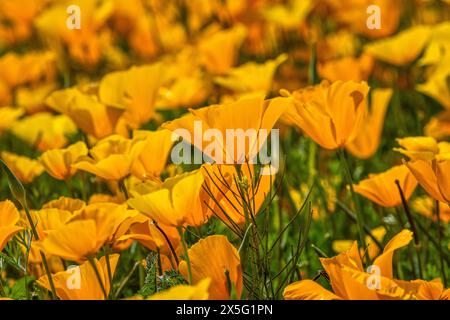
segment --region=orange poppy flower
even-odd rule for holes
[[[283,116],[288,122],[296,125],[300,128],[318,144],[327,149],[336,149],[345,146],[356,138],[365,120],[367,113],[367,107],[365,101],[369,88],[366,83],[350,81],[346,82],[338,81],[331,84],[325,81],[319,85],[296,91],[289,97],[289,107]]]
[[[52,275],[58,297],[62,300],[103,300],[105,297],[97,276],[93,267],[88,261],[78,266],[71,266],[68,270],[62,271]],[[102,257],[100,260],[94,259],[94,262],[98,271],[100,278],[107,295],[110,293],[110,282],[108,278],[108,272],[106,258]],[[116,254],[109,255],[111,275],[113,276],[120,256]],[[50,285],[47,276],[44,276],[37,280],[38,284],[47,289],[50,290]]]
[[[66,90],[55,91],[46,99],[46,103],[48,106],[56,111],[66,115],[71,118],[78,128],[87,134],[91,135],[97,139],[101,139],[110,135],[116,132],[116,127],[119,119],[123,112],[123,110],[114,107],[110,107],[98,101],[96,97],[91,95],[85,94],[76,89],[64,89]]]
[[[441,202],[450,203],[450,160],[434,160],[432,161],[419,160],[415,161],[405,162],[406,165],[422,187],[432,198]]]
[[[200,240],[189,249],[187,253],[191,262],[192,278],[193,284],[197,284],[205,278],[211,278],[211,283],[209,289],[209,298],[213,300],[221,300],[230,299],[231,291],[227,284],[229,280],[234,287],[238,298],[241,296],[243,280],[239,254],[233,245],[229,242],[225,236],[215,235]],[[187,279],[188,274],[186,261],[181,261],[179,267],[180,272]]]
[[[24,228],[16,225],[20,218],[20,214],[12,202],[7,200],[0,202],[0,252],[2,251],[8,241],[16,234]]]
[[[197,170],[195,171],[179,175],[167,179],[160,185],[156,189],[144,194],[133,193],[133,197],[128,200],[128,204],[151,218],[161,224],[169,226],[177,227],[185,225],[198,226],[203,225],[209,218],[207,211],[202,201],[203,193],[202,186],[204,182],[204,178],[201,171]]]
[[[353,141],[346,145],[346,149],[354,156],[363,159],[367,159],[374,155],[379,147],[383,129],[385,115],[391,98],[393,93],[393,89],[372,89],[371,110],[359,133]]]
[[[391,239],[385,247],[383,253],[376,258],[373,263],[372,268],[378,268],[379,274],[368,273],[364,271],[356,240],[351,249],[332,258],[321,258],[320,260],[330,279],[330,283],[333,290],[332,292],[324,288],[317,283],[311,280],[303,280],[292,284],[286,287],[284,294],[285,299],[303,299],[307,300],[311,299],[332,300],[338,299],[353,300],[416,299],[424,298],[424,293],[425,289],[422,282],[412,281],[404,281],[393,279],[392,262],[393,255],[396,250],[409,244],[412,239],[412,232],[408,230],[403,230]],[[372,283],[373,277],[376,277],[376,281]]]
[[[417,185],[417,181],[405,165],[398,166],[395,166],[388,170],[382,173],[369,175],[368,179],[363,180],[358,184],[354,186],[356,192],[378,204],[385,207],[394,207],[402,204],[402,200],[396,182],[398,181],[406,200],[410,198]]]
[[[88,154],[88,150],[84,142],[78,142],[65,149],[55,149],[47,151],[41,155],[39,159],[44,168],[49,175],[56,179],[61,180],[65,180],[73,176],[76,172],[76,168],[72,166],[79,158]]]
[[[107,105],[116,107],[124,110],[123,118],[134,130],[151,120],[154,115],[154,108],[159,88],[161,84],[162,75],[164,70],[162,64],[155,64],[146,66],[134,67],[126,71],[121,71],[110,73],[101,80],[99,88],[99,97],[101,101]]]
[[[192,144],[210,158],[221,164],[225,163],[230,164],[243,163],[247,160],[253,159],[259,152],[270,133],[268,131],[272,129],[281,115],[287,109],[287,105],[282,99],[276,99],[265,101],[262,96],[258,95],[257,97],[246,97],[233,102],[220,105],[214,105],[198,109],[191,109],[189,114],[173,121],[167,122],[161,126],[178,134],[180,129],[188,131],[189,135],[182,135],[183,139]],[[219,134],[223,139],[216,138],[212,144],[211,141],[212,137],[205,137],[204,132],[213,132]],[[237,133],[231,136],[227,131],[231,129],[235,129],[242,130],[242,136]],[[252,134],[247,134],[250,129]]]
[[[1,157],[10,169],[19,180],[23,183],[28,184],[32,182],[35,178],[39,176],[43,173],[44,169],[41,164],[37,160],[31,159],[27,157],[21,156],[5,151],[1,153]]]
[[[147,131],[138,131],[134,133],[133,144],[131,148],[133,156],[131,171],[133,175],[142,180],[159,178],[165,167],[173,143],[172,134],[169,130],[160,130],[155,132]],[[158,152],[154,152],[154,150],[158,150]]]
[[[131,140],[122,137],[117,135],[113,135],[99,141],[89,152],[90,157],[80,157],[77,162],[73,164],[74,168],[91,173],[105,180],[121,180],[130,174],[131,167],[133,159],[132,155],[130,154]]]

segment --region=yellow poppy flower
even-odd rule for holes
[[[56,57],[54,53],[50,51],[45,52],[31,52],[20,55],[12,52],[7,53],[0,58],[0,68],[2,71],[1,78],[9,88],[15,88],[22,85],[29,84],[33,84],[37,82],[42,82],[46,80],[52,82],[55,77],[56,62],[55,64]]]
[[[405,138],[399,139],[396,140],[402,148],[394,148],[394,150],[403,154],[407,156],[412,160],[430,160],[434,159],[439,152],[439,146],[437,142],[434,138],[430,137],[409,137]]]
[[[210,83],[197,74],[193,76],[180,76],[161,87],[159,93],[159,97],[156,104],[156,109],[162,110],[191,107],[199,105],[204,101],[205,101],[210,93]]]
[[[130,154],[131,140],[122,137],[117,135],[113,135],[99,141],[89,152],[91,157],[80,157],[77,162],[73,164],[74,168],[91,173],[105,180],[121,180],[130,174],[133,156]]]
[[[450,90],[448,84],[448,78],[450,74],[450,68],[449,64],[450,60],[450,56],[442,59],[441,63],[436,66],[433,71],[428,77],[425,83],[417,84],[416,87],[417,91],[421,92],[431,97],[440,103],[445,109],[450,109]]]
[[[45,104],[45,100],[57,87],[56,83],[50,82],[52,83],[45,83],[32,88],[25,87],[21,87],[16,90],[16,104],[21,107],[25,110],[27,114],[35,114],[35,113],[48,111],[48,110]]]
[[[287,4],[277,4],[264,8],[263,15],[269,22],[286,30],[295,30],[304,22],[308,15],[311,11],[313,9],[314,5],[312,0],[295,0],[297,1],[292,1]]]
[[[138,131],[134,133],[133,144],[131,148],[131,153],[133,156],[131,170],[133,175],[142,180],[159,178],[165,167],[172,145],[173,145],[172,132],[168,130],[160,130],[155,132],[145,131]],[[153,151],[158,150],[158,153]]]
[[[81,262],[96,255],[103,245],[107,243],[111,244],[125,234],[133,222],[133,219],[138,213],[132,210],[127,210],[125,205],[119,205],[111,203],[102,203],[98,204],[91,204],[78,211],[63,225],[54,230],[49,231],[44,239],[38,242],[38,246],[47,254],[57,256],[70,261]],[[76,237],[77,241],[73,241]]]
[[[127,232],[131,225],[142,220],[139,213],[135,210],[129,210],[126,204],[106,203],[94,203],[88,205],[77,211],[74,214],[68,222],[91,220],[95,221],[98,234],[105,243],[112,243],[117,240]]]
[[[367,112],[367,107],[365,101],[369,88],[365,82],[358,82],[350,81],[346,82],[338,81],[331,84],[325,81],[319,85],[296,91],[287,99],[291,102],[284,116],[287,121],[296,125],[299,127],[318,144],[327,149],[335,149],[343,147],[354,140],[360,131],[361,127],[364,123]]]
[[[79,142],[70,146],[65,149],[55,149],[47,151],[41,155],[39,159],[47,173],[56,179],[60,180],[64,180],[69,178],[73,176],[76,172],[76,168],[72,166],[81,156],[87,156],[88,150],[84,142]]]
[[[101,80],[99,88],[99,95],[100,101],[107,105],[124,109],[123,117],[132,128],[136,129],[153,118],[154,114],[154,109],[157,96],[163,75],[163,68],[162,64],[155,64],[146,66],[134,67],[125,71],[114,72],[107,75]]]
[[[406,162],[406,165],[422,187],[432,198],[441,202],[450,203],[450,165],[450,159],[446,160],[437,160],[429,161],[421,160]]]
[[[204,66],[211,74],[223,74],[236,64],[238,51],[246,35],[245,27],[241,25],[235,25],[233,28],[219,31],[212,34],[205,34],[198,47],[199,53],[201,54]]]
[[[425,136],[429,136],[439,140],[450,136],[450,111],[444,111],[433,117],[430,120],[426,125],[424,129]],[[449,105],[450,107],[450,102]]]
[[[24,114],[24,110],[20,108],[10,107],[6,106],[0,108],[0,134],[9,129],[14,125],[15,125],[15,121],[19,118]]]
[[[56,111],[66,115],[75,123],[78,128],[84,132],[91,135],[97,139],[101,139],[116,132],[116,126],[123,110],[116,108],[107,106],[99,102],[95,96],[85,94],[76,89],[66,89],[64,90],[56,91],[49,96],[45,101],[48,106]]]
[[[393,37],[376,41],[365,46],[365,52],[377,59],[397,66],[405,65],[411,63],[418,58],[429,40],[431,32],[431,28],[427,26],[416,26],[401,32],[397,35]]]
[[[187,253],[190,259],[192,274],[192,284],[199,284],[203,279],[210,278],[211,282],[209,289],[209,299],[216,300],[221,300],[230,299],[230,289],[227,284],[230,282],[234,287],[238,298],[241,296],[243,283],[242,272],[239,255],[235,247],[229,242],[225,236],[218,235],[214,235],[200,240],[189,249]],[[188,274],[186,261],[181,261],[179,267],[180,273],[187,279]]]
[[[209,296],[208,288],[209,288],[211,281],[210,279],[204,279],[200,281],[195,285],[191,286],[187,285],[178,285],[171,288],[155,294],[150,297],[149,300],[207,300]]]
[[[52,275],[58,297],[62,300],[101,300],[106,299],[95,271],[91,264],[88,261],[78,266],[71,266],[68,270],[62,271]],[[100,260],[94,259],[94,262],[98,271],[100,278],[107,295],[110,293],[110,282],[108,278],[108,269],[106,259],[107,258],[103,257]],[[114,276],[114,275],[119,258],[118,254],[109,255],[111,275]],[[37,283],[48,290],[50,290],[50,285],[47,276],[44,276],[37,280]]]
[[[38,113],[24,118],[15,122],[13,127],[11,127],[11,132],[18,137],[26,142],[31,146],[35,146],[41,151],[46,151],[51,149],[64,147],[68,142],[67,136],[76,133],[76,128],[73,122],[66,115],[53,115],[47,112]]]
[[[214,80],[217,84],[238,94],[242,94],[252,92],[257,92],[265,95],[269,93],[272,86],[273,79],[277,68],[284,62],[287,60],[287,55],[281,55],[274,60],[269,60],[262,64],[258,64],[251,62],[229,70],[223,76],[217,77]]]
[[[425,196],[426,197],[420,197],[413,200],[411,204],[411,208],[415,211],[426,217],[431,218],[435,221],[437,220],[435,205],[436,207],[436,201],[429,197]],[[446,223],[450,222],[450,204],[440,202],[439,204],[440,216],[440,220]]]
[[[41,164],[37,160],[31,159],[27,157],[18,155],[5,151],[1,152],[1,157],[3,160],[18,179],[23,183],[28,184],[32,182],[35,178],[39,176],[43,173],[44,169]]]
[[[180,129],[185,129],[190,133],[187,137],[183,136],[183,139],[192,144],[204,153],[210,158],[221,164],[225,163],[230,164],[243,163],[247,160],[253,159],[257,155],[270,133],[269,131],[274,127],[278,119],[287,108],[287,104],[280,99],[276,99],[265,101],[262,96],[258,95],[240,99],[236,101],[220,105],[214,105],[198,109],[190,109],[191,113],[180,118],[163,124],[162,127],[175,132]],[[249,135],[243,134],[245,146],[241,145],[240,136],[237,134],[227,139],[231,135],[226,132],[231,129],[238,129],[245,133],[249,130],[255,130],[254,133]],[[214,129],[214,132],[220,132],[222,139],[215,139],[211,148],[211,141],[203,133],[209,129]],[[195,128],[200,123],[200,134]],[[198,134],[202,135],[198,139],[195,138]]]
[[[202,187],[204,180],[202,172],[198,170],[183,174],[167,179],[155,190],[145,194],[134,193],[132,198],[128,200],[128,204],[133,208],[143,213],[159,223],[169,226],[178,227],[186,224],[192,226],[202,226],[209,218],[205,207],[202,200],[205,196]]]
[[[372,71],[373,65],[373,59],[371,56],[363,54],[359,58],[347,57],[337,59],[325,62],[318,65],[318,73],[321,78],[328,80],[332,82],[340,80],[345,81],[367,81]]]
[[[402,0],[353,0],[349,1],[329,0],[323,1],[329,6],[332,17],[336,19],[339,23],[344,25],[352,31],[372,38],[382,38],[393,34],[398,28],[402,12]],[[381,28],[367,28],[368,15],[366,15],[367,9],[372,5],[377,5],[380,9],[380,20]]]
[[[417,181],[405,165],[398,166],[395,166],[388,170],[382,173],[369,175],[368,179],[363,180],[358,184],[354,186],[356,192],[378,204],[385,207],[394,207],[402,204],[402,200],[396,182],[398,181],[406,200],[410,198],[417,185]]]
[[[86,205],[85,202],[79,199],[69,198],[65,197],[61,197],[59,198],[51,201],[43,205],[43,209],[55,208],[57,209],[69,211],[73,213],[76,211],[81,209]]]
[[[35,22],[36,27],[41,36],[53,41],[60,42],[67,47],[70,57],[78,63],[88,67],[97,64],[102,56],[102,51],[105,47],[104,38],[105,33],[101,30],[103,26],[112,13],[114,8],[114,1],[106,0],[95,2],[87,0],[74,0],[72,1],[62,1],[52,6],[43,12]],[[75,5],[79,7],[83,17],[82,22],[82,28],[73,30],[66,27],[67,16],[67,7],[71,5]]]
[[[40,210],[30,212],[33,218],[33,222],[36,226],[36,229],[40,240],[44,239],[48,233],[61,227],[65,225],[72,217],[73,213],[69,211],[56,208],[43,208]],[[30,228],[28,221],[27,222],[27,227]]]
[[[16,234],[24,228],[16,225],[20,218],[20,214],[12,202],[8,200],[0,202],[0,252],[2,251],[8,241]]]
[[[349,152],[356,157],[363,159],[367,159],[374,155],[379,147],[383,129],[385,115],[391,98],[393,93],[393,89],[375,89],[372,91],[371,106],[371,110],[357,137],[345,147]]]

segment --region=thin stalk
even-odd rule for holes
[[[92,267],[94,271],[100,286],[105,298],[105,300],[108,300],[108,295],[105,288],[104,284],[100,276],[100,274],[93,258],[92,257],[88,257],[88,260]]]
[[[414,241],[414,245],[416,253],[420,278],[423,278],[422,263],[421,264],[420,249],[420,240],[415,224],[414,220],[410,211],[405,197],[402,189],[398,180],[395,181],[395,182],[399,191],[402,202],[409,224],[411,227],[413,234]]]
[[[440,267],[443,279],[444,288],[445,287],[447,287],[447,282],[444,264],[444,258],[442,248],[442,235],[441,231],[440,214],[440,206],[439,201],[436,200],[435,203],[436,219],[438,234],[438,248],[440,259]]]
[[[182,227],[178,227],[177,229],[180,235],[184,252],[187,265],[188,273],[188,280],[189,284],[192,284],[192,277],[191,264],[188,252],[187,243],[186,244],[185,234],[182,229]]]
[[[366,248],[364,232],[364,224],[361,212],[361,207],[353,186],[353,181],[349,165],[345,155],[344,149],[340,148],[338,152],[340,157],[342,167],[343,167],[346,178],[350,188],[352,198],[355,206],[356,216],[356,221],[357,225],[360,244],[362,248]]]
[[[107,268],[108,279],[110,286],[110,292],[113,293],[113,289],[112,274],[110,259],[110,249],[109,245],[106,245],[105,248],[105,256]],[[113,294],[112,295],[113,297]]]
[[[135,263],[130,271],[124,279],[120,284],[113,297],[114,300],[118,298],[123,289],[131,278],[133,274],[137,268],[140,264],[140,261],[136,262]]]
[[[5,293],[1,277],[0,279],[0,296],[2,297],[6,297],[6,293]]]
[[[162,228],[160,228],[156,221],[153,221],[154,225],[163,236],[168,244],[169,247],[177,265],[177,266],[179,265],[179,261],[175,250],[170,240],[167,235]]]
[[[130,198],[129,197],[129,194],[125,184],[124,179],[118,181],[120,190],[123,192],[123,193],[126,199]]]
[[[40,254],[44,268],[45,271],[50,285],[52,295],[52,299],[57,299],[56,289],[53,280],[52,275],[49,268],[45,253],[41,250],[40,249]],[[39,236],[37,232],[36,228],[30,213],[28,207],[25,202],[25,205],[23,207],[26,213],[27,218],[31,228],[33,237],[37,241],[39,241]]]

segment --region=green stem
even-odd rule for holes
[[[417,261],[419,273],[420,278],[423,278],[422,263],[421,264],[420,249],[420,240],[415,224],[414,220],[410,211],[405,197],[402,189],[398,180],[395,181],[395,182],[399,191],[402,202],[406,216],[407,216],[408,221],[413,233],[415,252],[416,250]]]
[[[359,201],[353,187],[353,181],[349,165],[347,160],[345,156],[345,152],[343,148],[340,148],[338,152],[341,162],[342,168],[343,166],[345,177],[346,175],[347,182],[350,188],[352,198],[354,203],[356,216],[356,220],[358,231],[359,236],[360,244],[364,249],[366,248],[364,232],[364,222],[362,217],[362,213]]]
[[[112,275],[110,259],[110,249],[109,245],[106,245],[105,248],[105,256],[107,268],[108,278],[110,286],[110,291],[113,297],[113,288]]]
[[[192,275],[190,259],[189,257],[187,245],[185,237],[185,233],[183,232],[182,227],[178,227],[178,232],[179,232],[182,243],[186,261],[187,265],[188,273],[188,280],[189,284],[192,284]]]
[[[106,300],[108,299],[108,295],[105,288],[104,284],[101,278],[97,267],[93,258],[92,257],[88,257],[88,260],[92,267],[94,271],[100,286]]]
[[[129,195],[127,189],[125,185],[124,179],[123,179],[119,181],[119,186],[120,190],[124,193],[125,198],[128,199],[129,197]]]
[[[0,296],[2,297],[6,297],[6,293],[5,293],[1,277],[0,279]]]
[[[44,268],[45,271],[48,278],[51,290],[52,295],[52,299],[57,299],[56,289],[53,280],[52,275],[49,268],[45,253],[41,250],[40,249],[40,254]],[[34,223],[28,208],[26,202],[23,206],[24,210],[25,210],[28,221],[31,227],[32,233],[33,236],[36,241],[39,241],[39,236],[38,234]]]
[[[442,248],[442,235],[441,231],[440,214],[440,206],[439,201],[436,200],[435,203],[437,229],[438,233],[438,244],[439,250],[438,248],[440,259],[440,267],[443,279],[443,283],[445,288],[447,287],[447,282],[444,264],[444,258]]]

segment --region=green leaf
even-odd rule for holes
[[[25,189],[22,184],[19,180],[9,168],[4,161],[0,159],[0,164],[4,172],[6,173],[9,187],[12,194],[18,202],[19,201],[23,208],[27,208],[26,199],[26,193]]]

